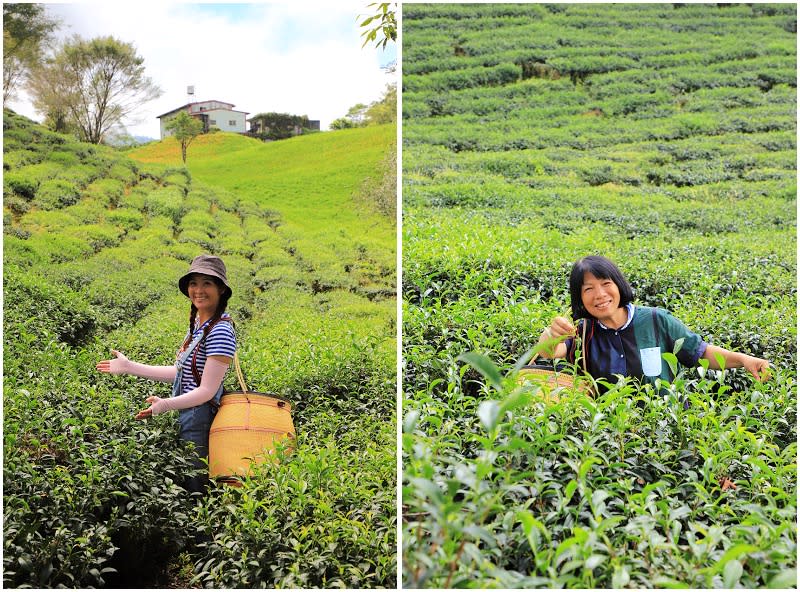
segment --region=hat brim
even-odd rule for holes
[[[179,279],[178,284],[180,290],[184,295],[188,297],[188,284],[192,275],[198,274],[210,276],[219,279],[226,288],[229,295],[232,295],[232,290],[224,278],[219,275],[215,270],[207,268],[198,268],[200,269],[195,269],[186,274]]]

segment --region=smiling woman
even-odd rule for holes
[[[708,344],[667,311],[659,308],[633,305],[633,289],[616,265],[606,257],[588,256],[575,261],[572,268],[569,281],[572,316],[577,322],[577,328],[568,318],[557,316],[541,335],[539,342],[553,344],[542,354],[552,358],[566,358],[573,364],[578,356],[576,335],[582,335],[586,324],[586,338],[582,346],[589,374],[594,378],[614,382],[616,375],[628,376],[652,383],[659,379],[669,382],[675,378],[673,369],[663,357],[663,353],[674,353],[681,364],[690,368],[704,358],[712,369],[745,367],[759,382],[767,377],[769,361]]]
[[[231,318],[225,311],[232,292],[227,280],[225,264],[218,256],[200,255],[193,260],[189,270],[178,282],[179,290],[191,300],[189,329],[173,366],[151,366],[133,362],[116,350],[112,350],[116,359],[100,361],[96,366],[98,371],[114,374],[127,374],[159,381],[173,383],[172,397],[166,400],[152,395],[145,400],[151,405],[137,414],[136,419],[144,419],[172,410],[179,410],[180,438],[194,443],[196,456],[194,466],[199,469],[206,466],[210,426],[219,406],[223,388],[223,379],[236,351],[236,340]],[[205,493],[208,486],[208,476],[187,478],[184,485],[188,491]]]

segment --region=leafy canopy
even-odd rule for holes
[[[32,94],[35,108],[50,118],[55,114],[57,118],[74,127],[81,140],[96,144],[102,142],[107,132],[115,125],[122,125],[144,104],[160,96],[163,91],[145,75],[144,60],[137,54],[133,45],[108,36],[86,40],[77,35],[64,44],[55,56],[45,61],[35,72],[29,89]]]

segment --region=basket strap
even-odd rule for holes
[[[586,331],[587,319],[584,319],[582,334],[581,342],[582,354],[582,361],[584,373],[588,374],[586,359],[587,358],[586,345]]]
[[[248,391],[243,373],[240,364],[238,354],[238,350],[234,354],[234,366],[237,378],[244,394],[246,395]]]
[[[191,365],[191,369],[195,383],[198,387],[200,385],[201,379],[197,366],[197,359],[199,348],[199,344],[204,343],[212,327],[219,322],[229,322],[233,324],[232,319],[220,317],[205,326],[203,330],[203,335],[198,345],[194,350],[192,354]]]

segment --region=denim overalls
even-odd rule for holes
[[[185,409],[179,410],[180,438],[194,443],[196,456],[192,464],[199,469],[205,468],[208,455],[209,433],[212,422],[220,403],[223,390],[222,383],[212,399],[201,405]],[[180,352],[176,361],[176,375],[173,384],[172,397],[181,396],[183,365],[203,339],[205,335],[203,331],[199,331],[185,351]],[[205,476],[193,477],[187,479],[183,486],[188,490],[200,492],[204,491],[208,483],[207,473]]]

